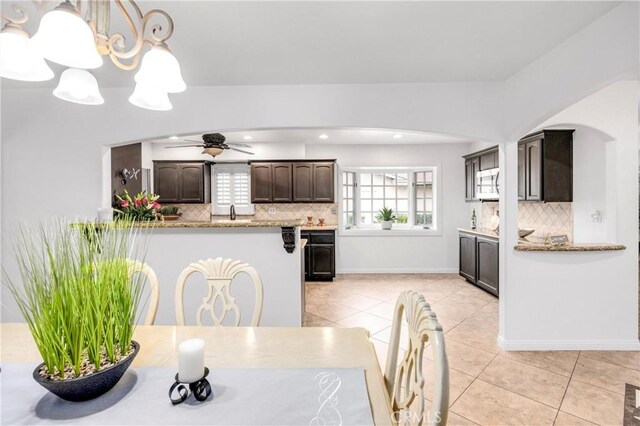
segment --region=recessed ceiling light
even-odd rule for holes
[[[403,135],[401,134],[394,134],[393,137],[395,139],[399,139],[403,137]]]
[[[180,138],[177,136],[172,136],[168,139],[173,140],[177,140]]]
[[[328,139],[328,135],[324,134],[322,134],[318,137],[321,139]]]
[[[249,135],[245,135],[244,137],[243,135],[243,140],[252,140],[253,138],[253,137]]]

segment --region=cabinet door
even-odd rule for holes
[[[474,186],[473,171],[473,165],[471,160],[467,160],[465,163],[465,201],[473,201]]]
[[[313,163],[293,163],[293,202],[313,202]]]
[[[485,170],[495,168],[498,166],[497,163],[497,152],[493,151],[495,152],[491,152],[481,155],[480,157],[479,170]]]
[[[473,191],[473,195],[472,200],[478,200],[477,192],[477,174],[479,170],[479,167],[480,163],[479,158],[476,158],[472,160],[472,167],[471,169],[472,173]]]
[[[179,203],[179,168],[177,163],[154,163],[154,192],[160,196],[159,201],[161,203]]]
[[[526,198],[525,187],[526,189],[526,180],[525,163],[526,165],[525,144],[519,144],[518,147],[518,200],[525,200]]]
[[[311,248],[310,244],[307,243],[307,244],[304,249],[304,277],[305,281],[311,281],[312,279],[310,262],[311,260]]]
[[[272,163],[272,202],[292,202],[292,167],[291,163]]]
[[[334,203],[334,163],[313,163],[313,202],[319,202]]]
[[[204,164],[180,164],[179,168],[180,174],[179,185],[180,203],[204,203],[204,174],[203,172]]]
[[[272,201],[272,171],[270,163],[252,163],[251,168],[251,203],[268,203]]]
[[[536,140],[525,143],[525,165],[526,180],[525,194],[526,200],[542,200],[542,194],[541,188],[542,178],[542,165],[541,140]]]
[[[472,235],[460,234],[459,237],[459,274],[470,282],[475,284],[476,280],[476,237]]]
[[[333,278],[335,274],[335,268],[334,264],[335,260],[334,245],[311,245],[310,250],[311,276],[321,278]]]
[[[477,253],[477,276],[476,285],[484,289],[497,296],[499,292],[499,273],[498,242],[490,239],[486,239],[482,237],[477,237],[477,245],[476,249]]]

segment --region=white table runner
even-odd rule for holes
[[[31,375],[35,364],[4,364],[0,376],[2,384],[1,424],[88,424],[129,425],[133,424],[180,425],[184,424],[215,425],[373,425],[371,410],[363,368],[332,368],[282,369],[248,368],[212,369],[208,377],[213,389],[213,399],[199,403],[192,395],[182,404],[172,405],[167,395],[176,371],[169,368],[130,368],[116,386],[106,394],[94,400],[79,403],[65,401],[48,392],[34,381]]]

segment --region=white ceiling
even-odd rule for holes
[[[406,131],[385,129],[334,128],[330,129],[310,128],[283,128],[281,129],[265,129],[238,131],[222,131],[221,133],[227,138],[227,142],[236,142],[249,144],[262,143],[291,143],[314,144],[354,144],[358,145],[373,144],[425,144],[448,143],[471,143],[471,139],[435,133]],[[151,139],[151,142],[156,143],[178,145],[194,143],[185,140],[202,141],[201,133],[189,135],[178,135],[178,140],[167,137]],[[326,135],[327,139],[321,139],[319,135]],[[248,135],[253,139],[247,140],[243,138]],[[401,138],[393,137],[400,134]]]
[[[181,63],[185,81],[189,86],[222,85],[367,83],[503,81],[616,6],[619,2],[604,1],[508,2],[349,2],[305,1],[297,2],[139,1],[143,12],[157,7],[169,12],[175,22],[175,33],[168,43]],[[133,72],[122,72],[107,62],[95,73],[102,87],[133,86]],[[112,1],[112,27],[123,30],[123,22]],[[32,35],[38,20],[33,18],[27,28]],[[25,9],[35,14],[33,4],[26,2]],[[26,87],[26,83],[18,82],[8,86]],[[56,80],[40,85],[49,86],[57,84]],[[3,9],[10,3],[2,1]]]

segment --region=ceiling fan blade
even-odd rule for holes
[[[244,143],[238,143],[230,142],[226,142],[227,145],[231,145],[235,146],[248,148],[252,148],[252,146]]]
[[[199,145],[186,145],[172,146],[168,146],[164,148],[176,148],[193,147],[202,147],[205,145],[201,144],[197,144]]]
[[[194,142],[202,144],[203,142],[202,140],[198,140],[184,139],[184,141],[189,142]]]
[[[239,149],[238,148],[230,147],[229,149],[244,153],[246,154],[255,155],[255,153]]]

